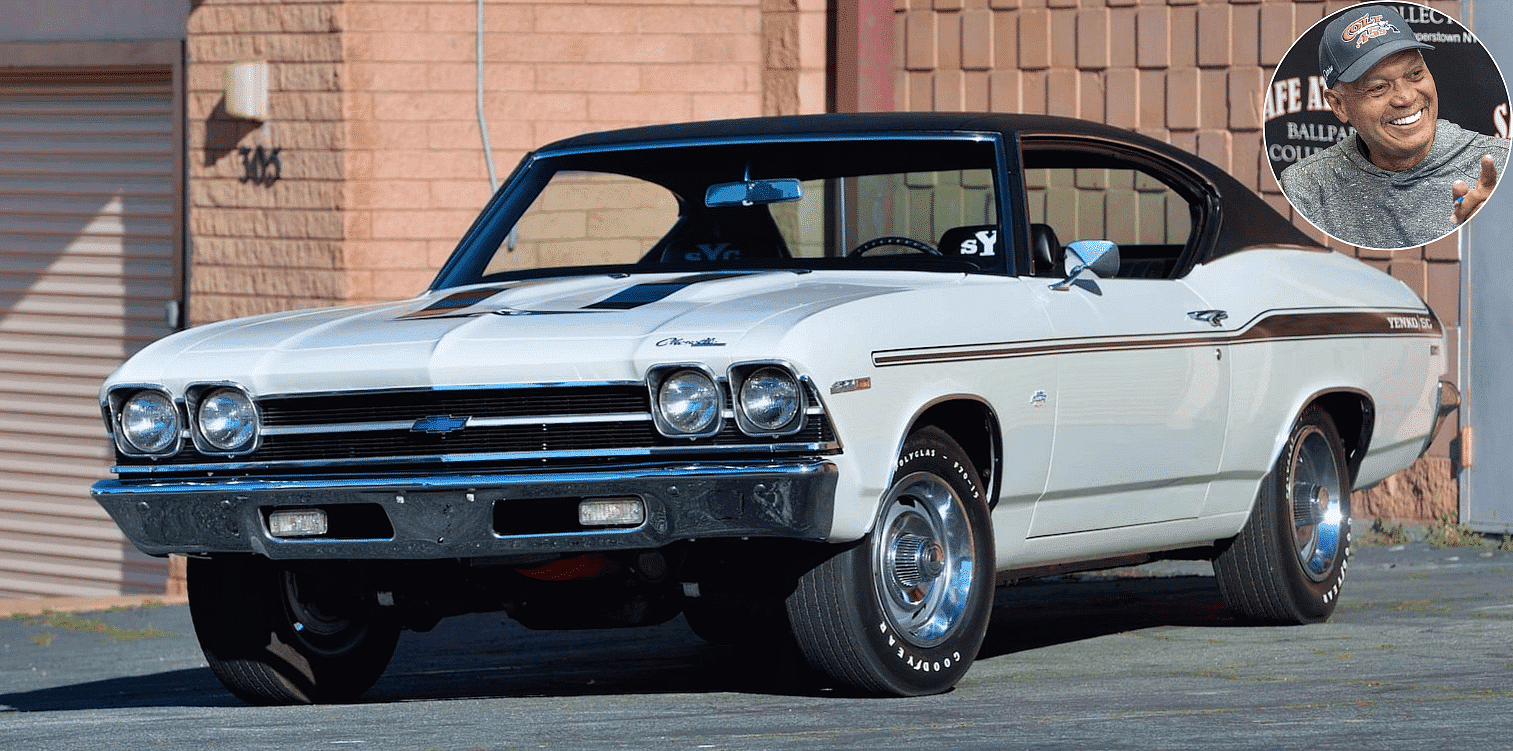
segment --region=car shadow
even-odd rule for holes
[[[223,688],[208,668],[191,668],[146,675],[114,678],[35,690],[0,694],[0,709],[22,712],[66,711],[160,707],[215,707],[244,705]]]
[[[986,659],[1100,637],[1158,627],[1229,627],[1250,625],[1233,614],[1222,601],[1214,577],[1202,575],[1136,577],[1105,574],[1078,574],[1069,576],[1023,581],[997,590],[993,618],[978,659]]]
[[[709,646],[693,635],[681,617],[659,626],[633,629],[577,631],[530,631],[498,614],[477,614],[446,619],[429,633],[405,633],[386,672],[361,703],[479,698],[621,696],[666,693],[740,693],[791,696],[844,696],[848,693],[828,687],[808,669],[790,641],[776,634],[772,643],[743,648]],[[1099,637],[1157,627],[1223,627],[1245,625],[1225,609],[1212,576],[1129,577],[1085,574],[1020,582],[996,590],[993,619],[978,660],[991,659]],[[16,711],[62,711],[166,706],[193,707],[243,706],[203,667],[20,692],[0,694],[0,706]]]
[[[793,696],[847,696],[811,672],[789,640],[775,636],[771,643],[744,648],[708,646],[692,634],[681,618],[653,628],[573,632],[530,632],[494,614],[449,619],[430,634],[408,635],[389,670],[364,701],[725,692]],[[1245,625],[1224,606],[1212,575],[1122,576],[1115,574],[1083,574],[1019,582],[996,590],[993,619],[978,659],[989,659],[1121,633],[1159,627],[1228,627]]]

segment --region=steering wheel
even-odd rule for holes
[[[922,241],[907,237],[890,235],[877,237],[862,243],[848,253],[848,256],[860,256],[876,248],[891,245],[910,248],[931,255],[939,256],[943,255],[939,250]]]

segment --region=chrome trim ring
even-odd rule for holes
[[[109,415],[108,425],[117,450],[124,456],[136,458],[152,458],[156,459],[175,456],[182,450],[185,444],[185,436],[189,423],[183,401],[161,386],[148,384],[120,384],[109,391],[105,398],[106,409]],[[144,391],[158,395],[171,405],[176,415],[174,438],[162,449],[155,452],[140,450],[127,436],[124,422],[126,404]]]
[[[1305,575],[1314,582],[1323,582],[1328,578],[1343,550],[1342,528],[1345,521],[1342,505],[1343,487],[1334,455],[1327,437],[1316,426],[1309,426],[1296,440],[1291,457],[1291,482],[1288,491],[1291,503],[1294,550]]]
[[[262,412],[257,400],[247,388],[236,382],[221,381],[217,382],[199,382],[191,384],[186,388],[185,409],[188,421],[186,427],[195,450],[207,456],[222,457],[236,457],[250,455],[260,448],[264,431],[262,424]],[[250,405],[253,415],[252,435],[245,443],[230,449],[218,448],[204,435],[200,421],[200,412],[207,396],[223,389],[240,392]]]
[[[674,438],[708,438],[719,434],[723,428],[726,412],[725,405],[728,399],[721,379],[707,367],[699,363],[671,363],[654,366],[647,371],[646,383],[649,393],[649,404],[654,425],[661,435]],[[663,398],[662,387],[666,381],[683,372],[697,373],[706,379],[712,388],[714,400],[714,416],[707,426],[698,431],[686,432],[672,424],[663,412],[662,405]]]
[[[733,364],[728,371],[728,382],[731,393],[731,415],[740,430],[747,435],[755,437],[768,437],[793,435],[803,430],[817,406],[811,403],[812,384],[807,377],[798,375],[796,369],[787,362],[778,360],[761,360]],[[770,429],[761,427],[746,414],[741,397],[749,378],[764,368],[774,368],[786,374],[796,386],[796,413],[783,425]]]
[[[883,514],[871,538],[873,583],[885,616],[904,639],[919,647],[933,647],[947,640],[961,620],[967,605],[975,562],[971,528],[965,513],[964,502],[947,481],[930,472],[917,472],[897,481],[883,501]]]

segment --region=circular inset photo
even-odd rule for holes
[[[1508,89],[1496,63],[1477,38],[1459,22],[1427,6],[1413,3],[1358,4],[1323,18],[1295,41],[1275,72],[1264,101],[1265,143],[1268,159],[1287,200],[1308,221],[1333,238],[1357,247],[1392,250],[1419,247],[1449,234],[1465,223],[1490,195],[1508,160],[1510,125]]]

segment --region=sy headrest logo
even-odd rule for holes
[[[1383,15],[1372,15],[1368,13],[1347,26],[1342,33],[1342,40],[1346,42],[1354,41],[1358,49],[1372,39],[1392,33],[1400,33],[1399,29],[1391,23],[1383,21]]]

